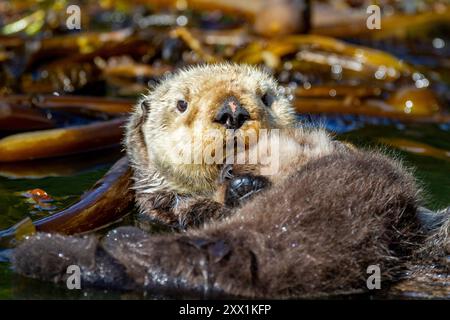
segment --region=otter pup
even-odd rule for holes
[[[170,76],[138,103],[127,124],[125,145],[134,173],[136,201],[141,212],[156,220],[187,231],[158,235],[150,235],[134,227],[122,227],[114,230],[101,240],[92,235],[84,238],[39,234],[28,239],[16,249],[13,259],[13,268],[22,275],[54,281],[65,281],[67,266],[75,264],[81,267],[83,285],[161,292],[192,293],[207,297],[220,296],[274,298],[319,296],[367,290],[367,268],[374,264],[380,268],[382,284],[389,283],[405,265],[406,260],[421,245],[423,234],[416,213],[420,198],[414,179],[400,163],[378,153],[360,151],[333,140],[321,129],[288,129],[295,124],[294,112],[287,99],[277,90],[275,81],[265,73],[247,66],[226,64],[190,68]],[[180,163],[176,160],[190,153],[189,142],[204,135],[209,138],[200,143],[202,148],[214,143],[206,133],[209,129],[243,131],[281,130],[276,154],[280,162],[279,169],[275,174],[264,176],[261,163],[220,163],[204,164]],[[260,139],[256,145],[244,144],[244,152],[275,147]],[[201,152],[194,148],[194,156]]]
[[[252,67],[229,64],[201,66],[180,71],[166,78],[137,104],[126,127],[125,147],[134,173],[136,200],[140,212],[155,220],[180,228],[201,224],[205,219],[218,218],[224,215],[223,206],[213,199],[224,158],[211,164],[184,162],[179,161],[192,153],[200,153],[217,143],[224,145],[226,141],[216,141],[217,134],[226,137],[228,131],[253,132],[257,134],[261,129],[270,129],[292,127],[295,122],[295,112],[287,98],[279,92],[277,85],[273,78],[266,73]]]

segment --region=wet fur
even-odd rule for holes
[[[124,227],[112,231],[99,243],[93,237],[82,239],[40,235],[33,237],[17,248],[14,261],[15,270],[27,276],[60,281],[65,279],[65,267],[72,263],[82,265],[84,285],[99,285],[154,291],[174,291],[200,295],[204,297],[224,296],[279,298],[315,296],[364,291],[366,287],[367,267],[375,264],[381,266],[383,287],[404,267],[406,261],[419,246],[423,235],[415,214],[417,206],[418,192],[413,178],[396,162],[378,154],[359,152],[338,152],[308,163],[277,186],[261,192],[232,215],[218,222],[210,222],[182,233],[152,236],[136,228]],[[78,242],[91,244],[88,251],[70,249]],[[109,272],[105,275],[99,272],[99,264]],[[64,258],[57,258],[62,251]]]
[[[439,232],[422,229],[420,215],[416,215],[421,196],[413,178],[399,162],[377,153],[359,151],[332,140],[323,130],[284,129],[281,136],[280,172],[265,178],[269,182],[248,201],[240,201],[239,196],[230,203],[241,207],[233,209],[226,205],[232,182],[240,178],[261,179],[261,167],[256,165],[232,165],[230,176],[224,182],[220,174],[229,168],[211,167],[199,175],[195,172],[177,171],[176,180],[168,158],[165,166],[147,150],[164,153],[170,151],[170,144],[180,138],[163,129],[169,125],[166,121],[182,121],[175,126],[188,128],[199,119],[209,127],[208,119],[198,110],[181,120],[159,108],[167,107],[160,100],[173,84],[175,90],[181,90],[188,80],[201,85],[202,73],[227,72],[231,77],[219,78],[224,91],[226,82],[236,83],[245,76],[250,87],[253,82],[268,78],[252,68],[223,65],[212,69],[205,67],[186,71],[167,80],[138,104],[128,123],[125,145],[133,168],[137,204],[140,211],[151,218],[187,231],[160,235],[150,235],[134,227],[120,227],[99,240],[93,235],[82,238],[41,234],[31,237],[16,249],[13,260],[15,272],[31,277],[60,282],[67,278],[66,267],[75,263],[82,268],[83,286],[100,286],[110,288],[186,293],[209,297],[221,296],[270,298],[307,297],[366,291],[367,266],[379,264],[382,274],[382,287],[386,286],[415,259],[426,261],[429,248],[444,258],[448,245],[448,224],[444,223]],[[254,105],[251,114],[261,121],[252,123],[259,128],[285,128],[294,122],[290,107],[283,98],[279,97],[278,113],[262,115],[261,106]],[[186,189],[180,182],[190,173],[196,188]],[[206,114],[213,113],[214,103],[205,110]],[[186,96],[194,96],[192,89]]]

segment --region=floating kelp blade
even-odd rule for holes
[[[8,229],[0,231],[0,249],[8,248],[13,247],[20,241],[27,236],[34,234],[37,231],[31,219],[27,217],[13,226]]]
[[[120,43],[132,35],[133,31],[132,28],[127,28],[108,32],[83,32],[63,35],[61,36],[54,36],[42,39],[39,49],[31,56],[29,65],[37,64],[41,59],[43,60],[50,55],[56,59],[61,57],[65,57],[69,55],[91,52],[108,44]]]
[[[32,109],[24,106],[20,106],[6,103],[2,102],[0,97],[0,131],[11,131],[30,130],[47,129],[55,127],[54,121],[53,121],[47,117],[41,110]]]
[[[394,119],[411,122],[442,123],[446,123],[450,121],[450,115],[444,112],[438,98],[434,92],[427,88],[418,89],[418,88],[407,86],[394,91],[390,90],[383,90],[379,87],[336,85],[332,86],[326,85],[320,85],[307,88],[297,88],[294,90],[295,98],[293,102],[295,109],[300,113],[311,113],[315,114],[322,113],[347,114],[361,115]]]
[[[427,156],[449,161],[450,161],[450,151],[445,150],[431,146],[427,144],[407,139],[397,138],[383,138],[378,140],[383,143],[399,149],[408,152],[416,154],[423,156]]]
[[[17,134],[6,137],[0,140],[0,162],[6,162],[46,158],[68,155],[116,145],[121,141],[123,131],[122,127],[125,122],[124,118],[101,122],[96,122],[91,124],[59,129],[55,129],[31,132]]]
[[[325,98],[311,99],[298,98],[294,102],[294,107],[297,112],[301,114],[326,114],[349,115],[358,115],[372,117],[392,119],[410,123],[433,123],[442,124],[450,122],[450,115],[446,114],[422,115],[412,115],[396,110],[390,105],[378,100],[369,100],[361,104],[355,105],[340,99]]]
[[[295,88],[295,93],[296,97],[310,98],[330,97],[330,94],[333,93],[333,97],[356,98],[375,97],[379,97],[382,93],[381,88],[377,87],[360,86],[340,85],[334,84],[336,85],[328,85],[312,86],[308,88],[301,87]]]
[[[285,37],[275,40],[258,40],[251,43],[234,55],[233,60],[237,62],[242,62],[252,64],[265,64],[274,69],[278,69],[282,67],[282,58],[296,53],[296,59],[292,60],[293,69],[308,67],[309,68],[320,66],[324,67],[328,67],[338,64],[345,70],[360,74],[366,77],[370,75],[373,76],[377,70],[381,67],[385,68],[390,71],[386,75],[385,81],[392,81],[398,79],[401,75],[410,74],[415,70],[412,67],[391,55],[382,51],[361,46],[352,45],[329,37],[314,35],[298,35]]]
[[[75,155],[71,155],[64,157],[60,157],[48,159],[40,159],[29,161],[7,162],[0,162],[0,176],[13,179],[40,179],[48,177],[64,177],[73,176],[85,172],[90,171],[94,168],[105,167],[109,166],[121,157],[121,147],[117,146],[97,152],[95,150],[91,152],[86,152]]]
[[[186,0],[182,3],[188,9],[193,10],[222,12],[227,13],[233,16],[237,15],[247,19],[253,26],[253,31],[264,36],[274,36],[296,32],[305,31],[308,27],[309,21],[305,21],[305,17],[309,16],[309,6],[305,5],[303,1],[284,1],[262,0],[240,1],[242,0],[217,0],[213,1],[197,0]],[[180,2],[176,0],[157,0],[152,2],[153,5],[163,7],[173,7],[179,10]]]
[[[103,178],[98,181],[90,191],[86,192],[78,202],[63,210],[48,217],[33,222],[28,217],[11,228],[0,232],[0,247],[4,248],[13,246],[19,241],[25,237],[39,231],[52,233],[77,234],[93,231],[106,226],[122,218],[131,211],[134,201],[134,196],[131,190],[131,170],[129,167],[127,158],[123,157],[109,170]]]
[[[144,64],[139,64],[132,61],[128,61],[128,59],[124,59],[125,61],[114,66],[107,66],[103,68],[102,78],[113,88],[118,87],[120,96],[133,96],[141,94],[148,90],[148,82],[157,80],[164,76],[164,74],[168,73],[174,69],[169,66],[154,67]]]
[[[0,97],[0,102],[3,102],[9,105],[19,105],[29,107],[33,106],[38,108],[47,109],[63,109],[70,112],[73,109],[86,109],[92,111],[114,114],[128,113],[131,109],[131,107],[135,102],[135,100],[127,99],[119,99],[98,97],[66,95],[62,96],[44,95],[37,95],[33,96],[23,95],[13,95],[5,97]]]
[[[107,59],[120,56],[134,56],[141,57],[154,49],[152,43],[145,39],[141,39],[137,37],[132,37],[120,43],[109,43],[91,52],[79,53],[75,53],[69,56],[51,61],[50,63],[40,64],[38,68],[31,70],[23,75],[21,79],[21,92],[49,94],[55,92],[68,93],[84,87],[99,80],[102,73],[102,69]]]
[[[32,35],[36,33],[41,29],[45,22],[45,10],[39,10],[19,20],[4,26],[0,30],[0,34],[7,35],[18,33],[24,31],[27,35]]]
[[[387,103],[392,106],[397,110],[413,116],[430,116],[439,112],[441,108],[438,99],[434,93],[434,92],[428,89],[420,89],[413,87],[406,87],[398,89],[392,96],[387,99]]]
[[[193,36],[193,34],[186,28],[181,27],[175,29],[170,32],[170,36],[174,38],[179,38],[186,43],[191,50],[199,55],[203,61],[211,63],[218,62],[222,61],[221,57],[215,56],[207,51],[199,40]]]
[[[441,7],[439,10],[434,10],[412,14],[397,13],[392,15],[384,15],[382,18],[382,28],[378,29],[371,29],[367,28],[367,14],[364,10],[361,14],[350,17],[350,22],[348,18],[344,18],[335,11],[335,16],[339,19],[333,24],[327,23],[330,19],[322,13],[322,18],[319,11],[316,16],[316,24],[312,31],[316,34],[339,37],[355,37],[366,38],[371,37],[375,39],[384,39],[392,37],[404,38],[424,31],[428,29],[432,26],[450,21],[450,8]]]
[[[37,231],[48,232],[55,232],[67,234],[77,234],[95,230],[118,220],[128,213],[134,202],[134,196],[131,190],[131,170],[129,167],[127,158],[123,157],[107,172],[105,176],[96,183],[93,188],[84,195],[78,202],[66,209],[53,215],[34,222]]]

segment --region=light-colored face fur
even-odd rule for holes
[[[136,180],[146,180],[140,184],[150,186],[150,179],[146,176],[152,176],[152,183],[160,179],[160,185],[154,188],[166,188],[188,194],[212,192],[221,165],[201,164],[180,164],[180,160],[188,154],[198,152],[214,142],[210,135],[211,129],[217,130],[225,136],[225,126],[213,120],[225,100],[234,95],[251,116],[239,130],[254,130],[257,134],[259,129],[284,128],[293,125],[295,121],[295,113],[288,100],[278,89],[276,81],[268,74],[251,66],[230,64],[221,64],[192,67],[169,76],[143,98],[135,108],[127,128],[126,147],[132,164],[137,172]],[[182,113],[177,107],[178,100],[187,102],[187,109]],[[271,101],[270,106],[266,106],[262,99],[264,94],[268,95]],[[142,139],[143,147],[137,145],[137,139]],[[143,148],[147,150],[146,154],[141,153]],[[196,149],[191,149],[193,141]],[[145,107],[141,108],[143,100]]]

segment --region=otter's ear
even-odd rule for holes
[[[150,107],[150,101],[148,100],[142,100],[137,103],[134,107],[134,111],[130,114],[130,117],[127,126],[127,130],[130,132],[134,130],[140,130],[140,129],[147,119],[149,113]]]
[[[135,108],[135,112],[133,113],[131,118],[130,125],[135,128],[140,128],[145,122],[147,120],[148,114],[150,110],[150,101],[148,100],[141,100],[143,101],[139,101]]]
[[[146,121],[148,114],[150,110],[150,101],[148,100],[142,100],[140,103],[141,113],[142,111],[141,120],[141,124]]]

